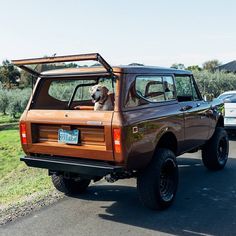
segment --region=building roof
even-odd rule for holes
[[[229,72],[231,72],[236,73],[236,60],[232,61],[226,64],[222,65],[216,68],[219,69],[220,71],[223,70]]]

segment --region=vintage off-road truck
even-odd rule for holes
[[[79,55],[50,57],[21,60],[13,60],[14,64],[38,78],[33,90],[33,93],[25,110],[20,119],[20,134],[23,149],[26,155],[20,159],[29,166],[48,169],[55,187],[66,194],[78,194],[84,192],[92,180],[97,181],[104,177],[111,182],[121,179],[133,177],[137,178],[137,187],[140,198],[144,205],[152,209],[164,209],[171,205],[176,194],[178,183],[178,168],[176,157],[187,152],[193,152],[201,149],[203,164],[210,170],[219,170],[224,168],[228,158],[228,138],[224,128],[223,117],[221,113],[221,104],[213,105],[203,100],[191,72],[182,70],[155,67],[139,66],[122,66],[112,67],[97,53]],[[94,111],[89,89],[98,83],[108,88],[114,99],[114,109]],[[93,60],[101,65],[82,67],[74,62]]]

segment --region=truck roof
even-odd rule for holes
[[[185,70],[181,70],[170,68],[159,67],[153,66],[125,66],[121,65],[123,66],[116,66],[112,67],[114,73],[136,74],[163,74],[169,74],[190,75],[193,73],[192,72]],[[40,74],[43,76],[54,76],[59,75],[82,74],[91,73],[93,74],[105,72],[103,67],[80,67],[78,68],[70,68],[60,69],[45,71]]]
[[[112,73],[143,74],[154,74],[158,73],[171,74],[186,74],[190,75],[193,74],[189,71],[173,69],[174,68],[167,68],[148,66],[138,66],[134,65],[126,66],[110,66],[99,53],[91,53],[89,54],[82,54],[74,55],[58,56],[38,58],[25,59],[17,60],[12,60],[13,64],[30,73],[37,77],[58,76],[62,76],[73,75],[73,76],[85,74],[87,75],[89,74],[98,75],[96,74],[111,75]],[[96,61],[101,65],[89,67],[65,68],[56,69],[45,71],[38,71],[38,65],[49,64],[61,63],[70,62],[77,62],[80,61]],[[33,68],[32,65],[36,65]]]

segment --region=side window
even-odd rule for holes
[[[164,101],[165,100],[163,84],[162,79],[162,77],[156,76],[140,76],[136,78],[136,85],[135,83],[136,92],[139,96],[148,100],[149,101],[153,102],[157,102]]]
[[[175,77],[176,83],[176,88],[177,98],[179,102],[184,101],[190,101],[199,100],[199,97],[193,82],[192,77],[188,76],[177,76]]]
[[[163,79],[163,83],[164,89],[166,100],[170,100],[175,99],[175,91],[173,78],[170,76],[164,76]]]
[[[173,78],[170,76],[139,76],[137,77],[136,78],[135,83],[131,85],[129,91],[125,104],[126,107],[133,107],[147,104],[150,102],[160,102],[168,100],[172,100],[175,99],[175,90]]]

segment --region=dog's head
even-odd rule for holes
[[[104,86],[98,84],[90,88],[89,92],[90,92],[92,99],[93,102],[95,103],[101,101],[102,101],[107,98],[108,94],[108,92],[109,90]]]

